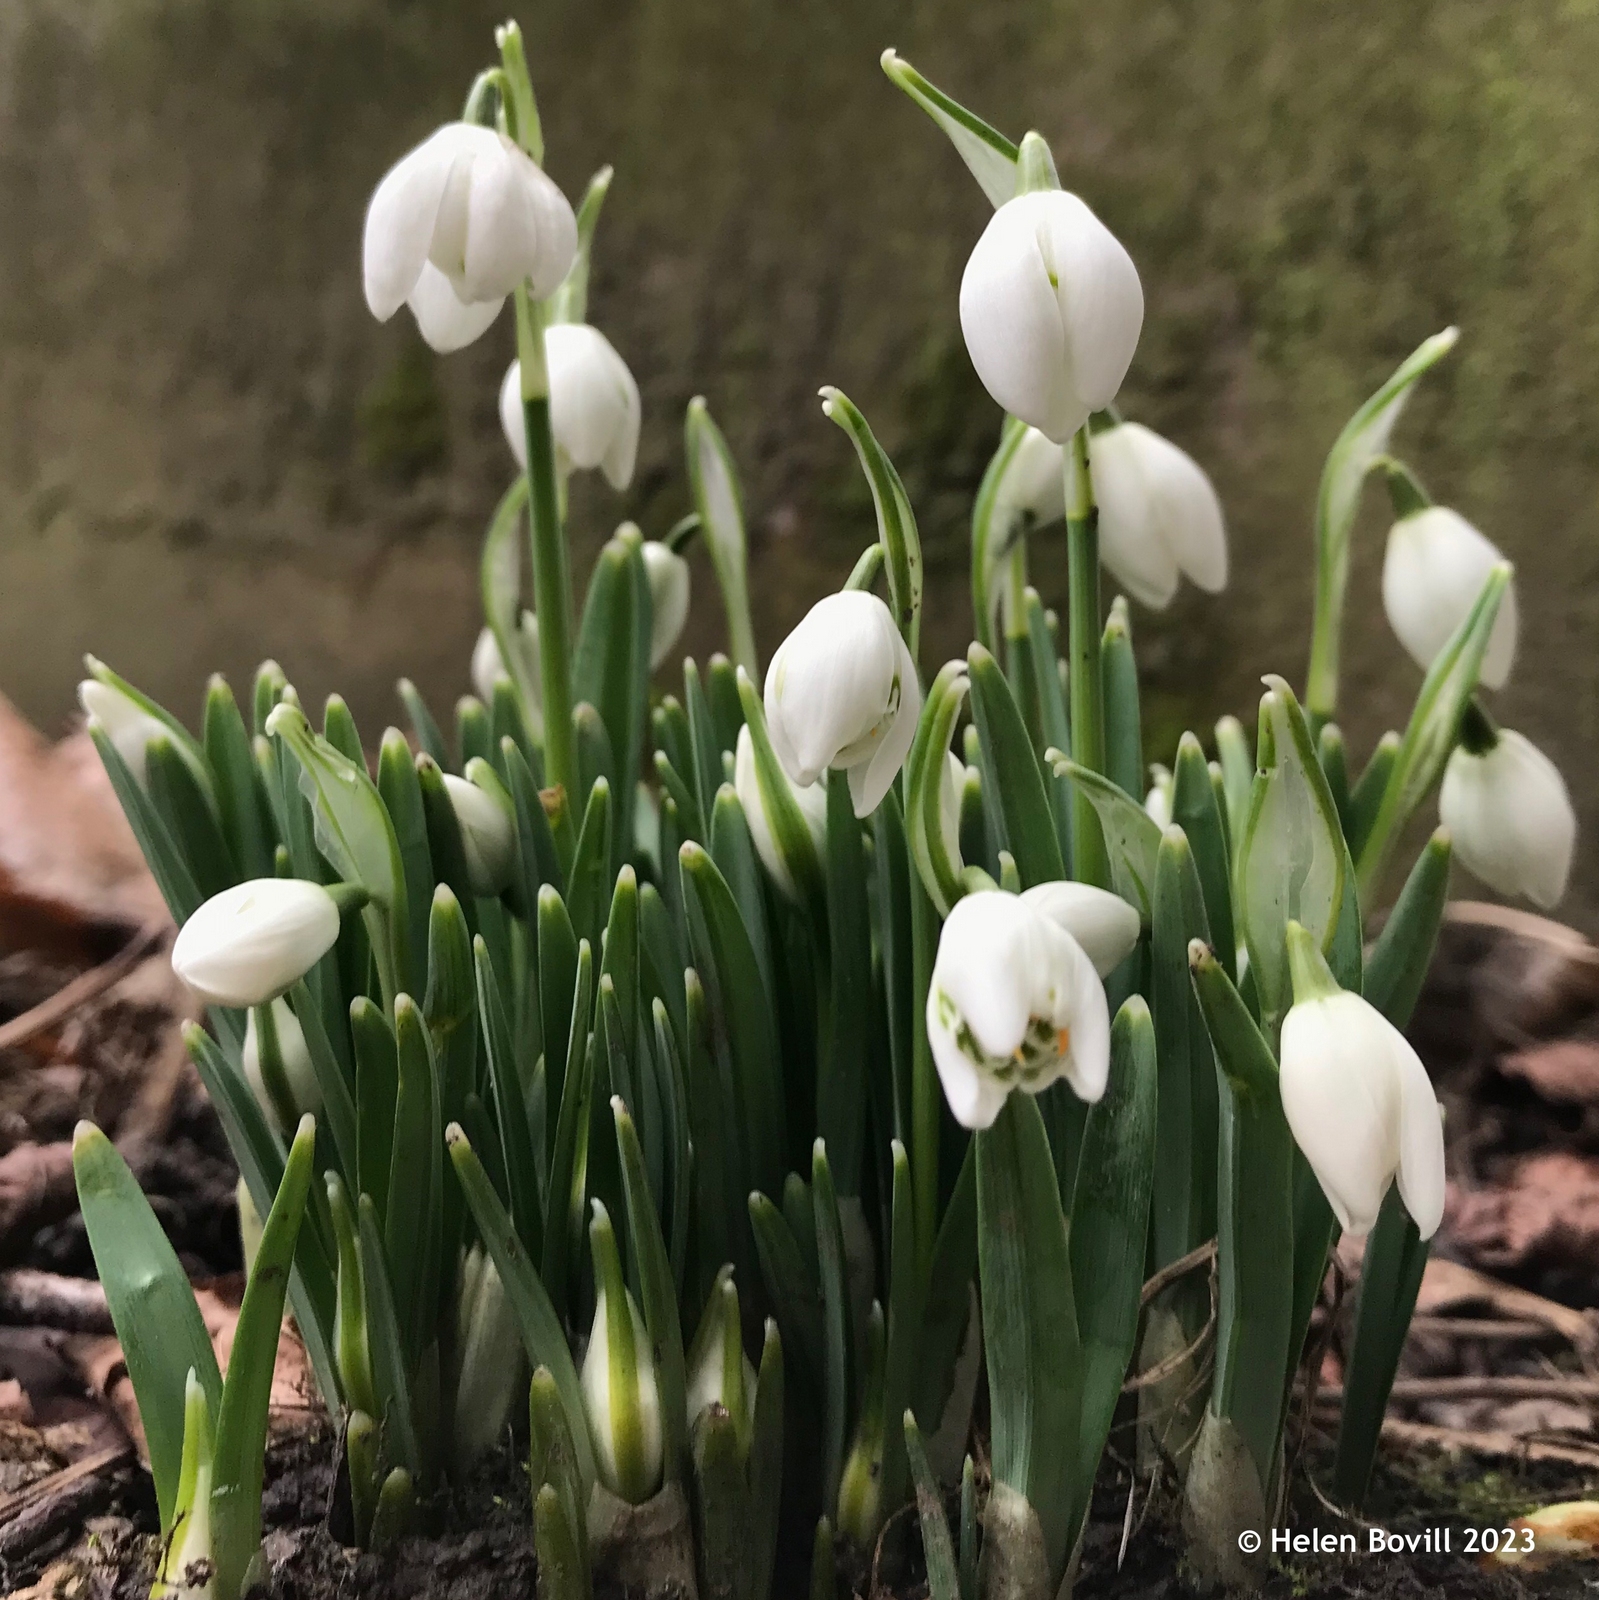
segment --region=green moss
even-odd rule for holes
[[[449,452],[447,420],[435,355],[417,336],[411,335],[397,360],[368,390],[359,403],[358,426],[362,459],[377,475],[393,482],[407,485],[447,464]]]

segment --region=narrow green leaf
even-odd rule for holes
[[[226,842],[241,879],[271,876],[275,843],[268,814],[262,797],[249,734],[227,681],[218,673],[208,683],[203,719],[204,753]]]
[[[1022,713],[995,658],[976,643],[967,654],[972,710],[981,743],[983,771],[995,778],[983,788],[990,821],[1004,848],[1013,854],[1025,888],[1064,877],[1064,866],[1039,762]]]
[[[577,841],[565,897],[573,928],[579,940],[586,939],[597,949],[609,902],[612,877],[610,868],[613,820],[610,784],[602,778],[596,781],[590,791]]]
[[[530,1254],[542,1255],[542,1222],[537,1173],[526,1105],[513,1053],[510,1032],[487,947],[481,937],[474,944],[477,1001],[505,1167],[512,1219]]]
[[[944,132],[996,210],[1017,194],[1017,146],[931,83],[892,50],[886,50],[880,60],[884,71]]]
[[[397,684],[397,692],[411,723],[418,747],[446,771],[456,770],[450,756],[447,745],[436,719],[412,681],[403,677]],[[261,730],[265,732],[264,723],[260,723]]]
[[[541,1269],[542,1280],[558,1311],[566,1311],[571,1251],[580,1236],[584,1206],[590,1133],[594,1060],[589,1022],[593,982],[592,949],[585,940],[578,949],[571,1016],[550,1166]]]
[[[930,1600],[963,1600],[954,1548],[939,1486],[932,1473],[914,1414],[908,1410],[903,1413],[903,1431],[915,1489]]]
[[[1429,969],[1447,902],[1452,842],[1446,829],[1436,830],[1417,860],[1366,964],[1363,996],[1399,1029],[1407,1026]]]
[[[856,818],[844,772],[828,773],[827,867],[830,962],[830,988],[818,1062],[816,1125],[836,1168],[837,1181],[845,1194],[859,1193],[864,1143],[873,997],[871,932],[867,866],[861,825]]]
[[[758,675],[758,663],[750,618],[747,581],[747,535],[737,472],[724,436],[710,415],[703,397],[697,396],[690,401],[685,418],[685,454],[692,496],[727,612],[733,660],[753,678]],[[732,748],[724,739],[723,748]]]
[[[371,1196],[379,1218],[386,1217],[393,1150],[394,1116],[399,1077],[397,1049],[392,1032],[380,1008],[363,995],[351,1002],[350,1017],[356,1057],[357,1098],[357,1193]]]
[[[823,1409],[822,1504],[837,1504],[855,1390],[853,1363],[855,1337],[842,1227],[825,1147],[819,1138],[813,1147],[812,1190],[819,1263],[823,1326]]]
[[[424,993],[428,974],[418,965],[425,960],[432,893],[436,879],[429,844],[427,819],[416,764],[404,735],[396,728],[386,728],[380,747],[377,782],[378,792],[395,830],[406,890],[407,921],[407,949],[411,965],[402,981]]]
[[[427,1341],[432,1307],[424,1301],[424,1235],[437,1221],[433,1208],[438,1201],[429,1182],[432,1154],[441,1132],[436,1121],[436,1066],[431,1040],[419,1009],[408,996],[401,995],[395,1002],[395,1031],[398,1066],[398,1081],[384,1238],[389,1274],[407,1341],[406,1347],[415,1359]]]
[[[1230,977],[1236,974],[1236,946],[1231,887],[1232,869],[1225,813],[1197,737],[1186,731],[1179,743],[1172,784],[1172,821],[1182,828],[1190,846],[1203,893],[1208,933],[1206,937]]]
[[[1145,775],[1137,668],[1126,599],[1118,595],[1110,608],[1101,643],[1101,670],[1105,712],[1106,776],[1132,798],[1142,804]]]

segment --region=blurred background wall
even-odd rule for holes
[[[618,170],[600,230],[591,315],[628,359],[645,397],[640,471],[626,496],[581,481],[571,507],[577,570],[622,516],[659,535],[687,506],[680,445],[684,403],[703,391],[738,456],[751,515],[754,609],[764,651],[846,571],[874,525],[850,447],[814,399],[824,381],[858,401],[900,465],[921,519],[930,579],[924,657],[930,669],[966,642],[968,505],[1000,425],[965,356],[955,311],[959,274],[989,207],[950,149],[877,69],[888,44],[1015,137],[1031,125],[1138,261],[1150,312],[1122,405],[1183,444],[1210,470],[1229,513],[1235,580],[1220,602],[1187,591],[1165,615],[1134,614],[1155,758],[1227,708],[1250,720],[1262,670],[1302,680],[1308,633],[1311,505],[1323,455],[1347,415],[1424,335],[1459,321],[1462,345],[1418,393],[1395,442],[1435,493],[1477,522],[1517,563],[1524,624],[1517,671],[1495,710],[1547,748],[1566,772],[1585,824],[1570,913],[1599,924],[1599,505],[1599,6],[1592,0],[1353,0],[1318,6],[1263,0],[542,0],[523,9],[554,175],[573,197],[602,161]],[[480,531],[511,470],[494,405],[511,338],[508,319],[465,354],[432,357],[404,314],[380,328],[361,303],[358,242],[366,197],[390,162],[458,107],[474,69],[489,62],[503,0],[5,0],[0,6],[0,687],[49,732],[67,727],[81,652],[89,648],[188,716],[212,668],[242,683],[263,654],[277,655],[309,704],[338,687],[374,742],[407,672],[442,711],[467,687]],[[1420,676],[1387,634],[1377,589],[1386,506],[1374,484],[1357,538],[1345,690],[1356,753],[1405,717]],[[702,656],[723,643],[719,607],[702,557],[686,649]],[[1034,577],[1050,603],[1064,595],[1063,539],[1035,540]]]

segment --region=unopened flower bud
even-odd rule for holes
[[[325,955],[339,937],[340,917],[335,899],[320,885],[297,879],[263,878],[236,885],[208,899],[186,921],[173,944],[172,968],[187,985],[209,1003],[238,1008],[264,1005],[287,990]]]
[[[477,784],[452,774],[444,774],[443,782],[457,820],[465,856],[470,889],[478,897],[491,898],[501,893],[510,881],[516,860],[516,839],[513,821],[500,801]]]
[[[678,642],[686,622],[690,603],[690,570],[685,559],[660,541],[646,541],[641,548],[651,594],[652,616],[650,663],[652,670],[660,666]]]

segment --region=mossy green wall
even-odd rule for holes
[[[1423,335],[1459,321],[1463,344],[1412,405],[1397,440],[1434,492],[1476,520],[1517,562],[1524,620],[1521,660],[1498,709],[1562,762],[1586,820],[1575,910],[1590,926],[1599,912],[1595,745],[1599,720],[1599,8],[1589,0],[1507,7],[1478,0],[1352,0],[1345,4],[1041,0],[550,0],[524,14],[555,175],[572,194],[607,159],[618,172],[603,222],[591,309],[639,377],[647,422],[636,485],[621,500],[584,482],[572,507],[580,563],[621,515],[659,533],[685,508],[679,425],[687,398],[704,391],[741,461],[753,523],[756,625],[768,650],[871,535],[871,512],[845,438],[821,417],[816,387],[836,382],[862,406],[901,465],[922,519],[930,576],[925,656],[931,666],[966,640],[965,517],[999,418],[973,377],[957,332],[955,287],[987,205],[948,148],[877,70],[889,44],[1012,133],[1039,126],[1064,173],[1128,244],[1143,274],[1150,313],[1123,405],[1186,445],[1210,469],[1229,512],[1236,579],[1223,602],[1185,594],[1165,616],[1134,616],[1148,702],[1166,736],[1228,708],[1248,717],[1264,670],[1302,677],[1310,584],[1308,519],[1322,456],[1346,415]],[[462,688],[476,620],[475,545],[509,465],[494,414],[508,330],[453,358],[433,358],[404,323],[373,325],[359,294],[359,224],[369,189],[395,155],[456,108],[502,8],[469,0],[7,0],[0,31],[0,686],[46,726],[62,726],[86,647],[186,711],[213,666],[242,678],[263,653],[277,654],[309,700],[340,687],[372,734],[395,713],[391,680],[407,671],[444,707]],[[1356,749],[1403,718],[1419,677],[1386,635],[1376,587],[1384,519],[1373,491],[1356,549],[1347,686]],[[704,571],[686,646],[703,655],[722,635]],[[1063,551],[1046,539],[1033,561],[1047,600],[1062,592]]]

